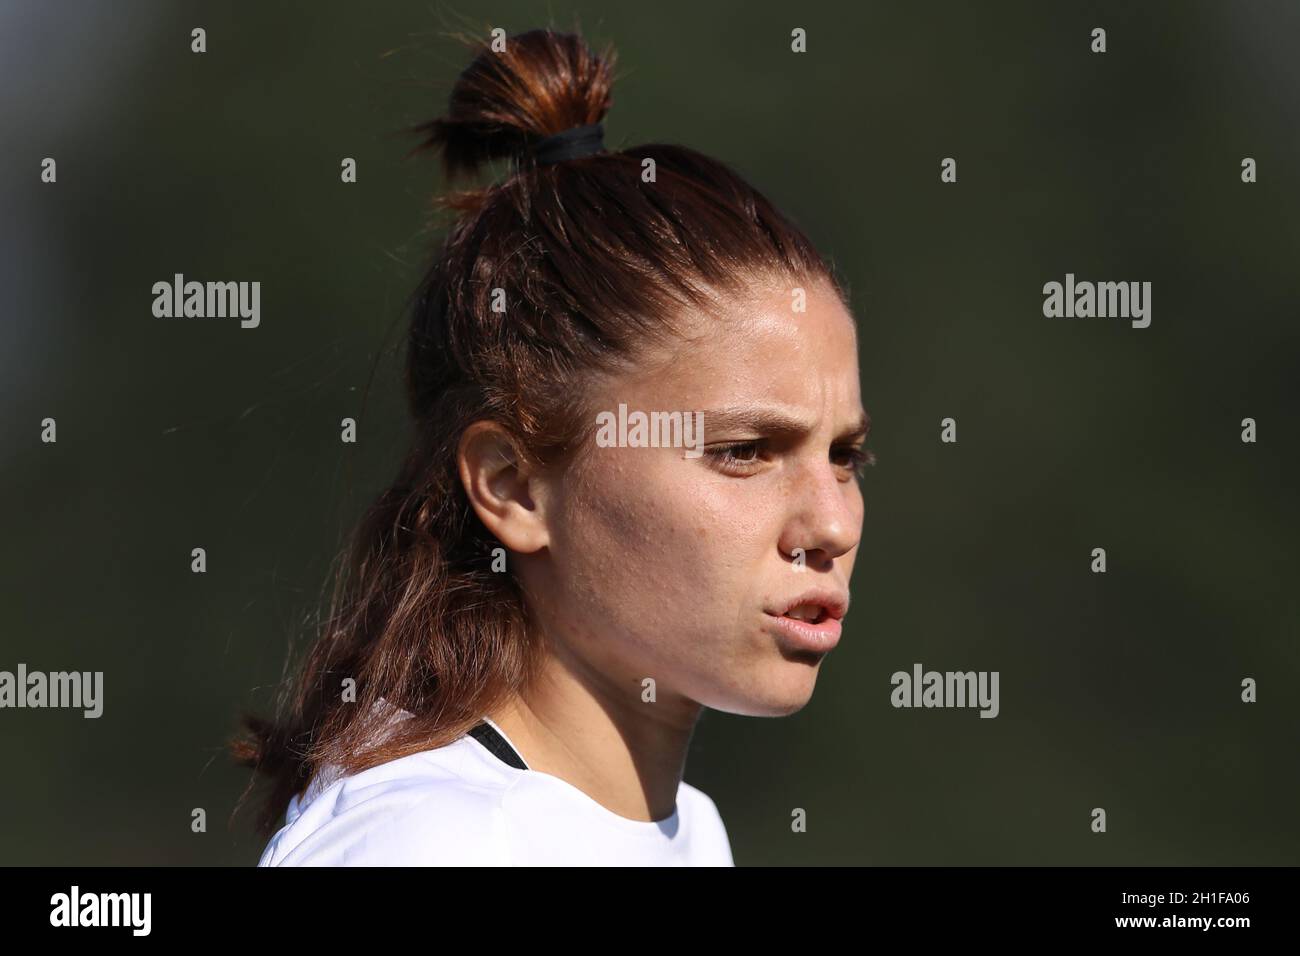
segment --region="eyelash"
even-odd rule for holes
[[[761,450],[762,440],[752,440],[705,447],[705,454],[723,467],[740,468],[757,463],[758,459],[740,459],[734,455],[738,449],[754,448],[758,454]],[[873,452],[856,446],[841,446],[832,450],[848,456],[848,462],[844,467],[853,472],[859,479],[865,477],[866,469],[874,465],[876,459]]]

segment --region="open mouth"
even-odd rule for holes
[[[832,649],[839,641],[842,631],[842,622],[823,606],[812,608],[798,608],[779,615],[769,614],[774,630],[782,644],[790,650],[822,654]]]
[[[811,590],[800,596],[774,605],[785,610],[770,610],[766,612],[773,623],[774,632],[784,647],[791,651],[812,652],[820,656],[835,647],[842,634],[842,619],[847,610],[847,595],[820,588]]]
[[[814,605],[804,604],[790,609],[780,616],[812,625],[820,624],[830,617],[830,611],[823,605]]]

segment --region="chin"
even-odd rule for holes
[[[712,709],[740,716],[771,717],[789,716],[803,709],[812,699],[820,663],[815,659],[789,660],[778,657],[775,662],[766,663],[744,686],[730,686],[725,694],[718,694],[716,703],[703,702]]]

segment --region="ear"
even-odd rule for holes
[[[549,535],[540,501],[538,477],[521,458],[509,433],[496,422],[481,420],[471,424],[462,435],[458,447],[457,461],[459,474],[471,505],[484,525],[508,550],[523,554],[537,551],[549,544]]]

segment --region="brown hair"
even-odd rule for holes
[[[535,142],[569,128],[602,122],[611,105],[613,50],[596,56],[578,35],[535,30],[510,38],[500,53],[480,39],[452,91],[447,114],[417,127],[421,149],[440,151],[447,180],[474,173],[494,159],[510,159],[514,169],[500,183],[449,193],[437,203],[457,218],[413,298],[405,357],[408,400],[416,433],[398,476],[365,513],[335,574],[329,612],[296,680],[282,686],[276,720],[245,715],[245,733],[231,741],[232,756],[272,783],[258,826],[269,834],[292,797],[325,765],[350,773],[453,741],[525,684],[540,657],[517,580],[491,568],[496,541],[474,514],[457,473],[457,445],[466,427],[481,418],[506,426],[526,460],[552,465],[578,446],[592,419],[582,402],[583,383],[635,360],[639,347],[679,335],[672,322],[690,308],[708,310],[719,295],[742,296],[757,278],[778,277],[794,285],[823,278],[845,300],[846,291],[806,237],[730,167],[681,145],[651,144],[538,166],[528,158]],[[413,715],[393,730],[378,706],[381,700]],[[356,702],[341,699],[344,679],[355,679]],[[494,312],[494,290],[506,290],[507,312]]]

